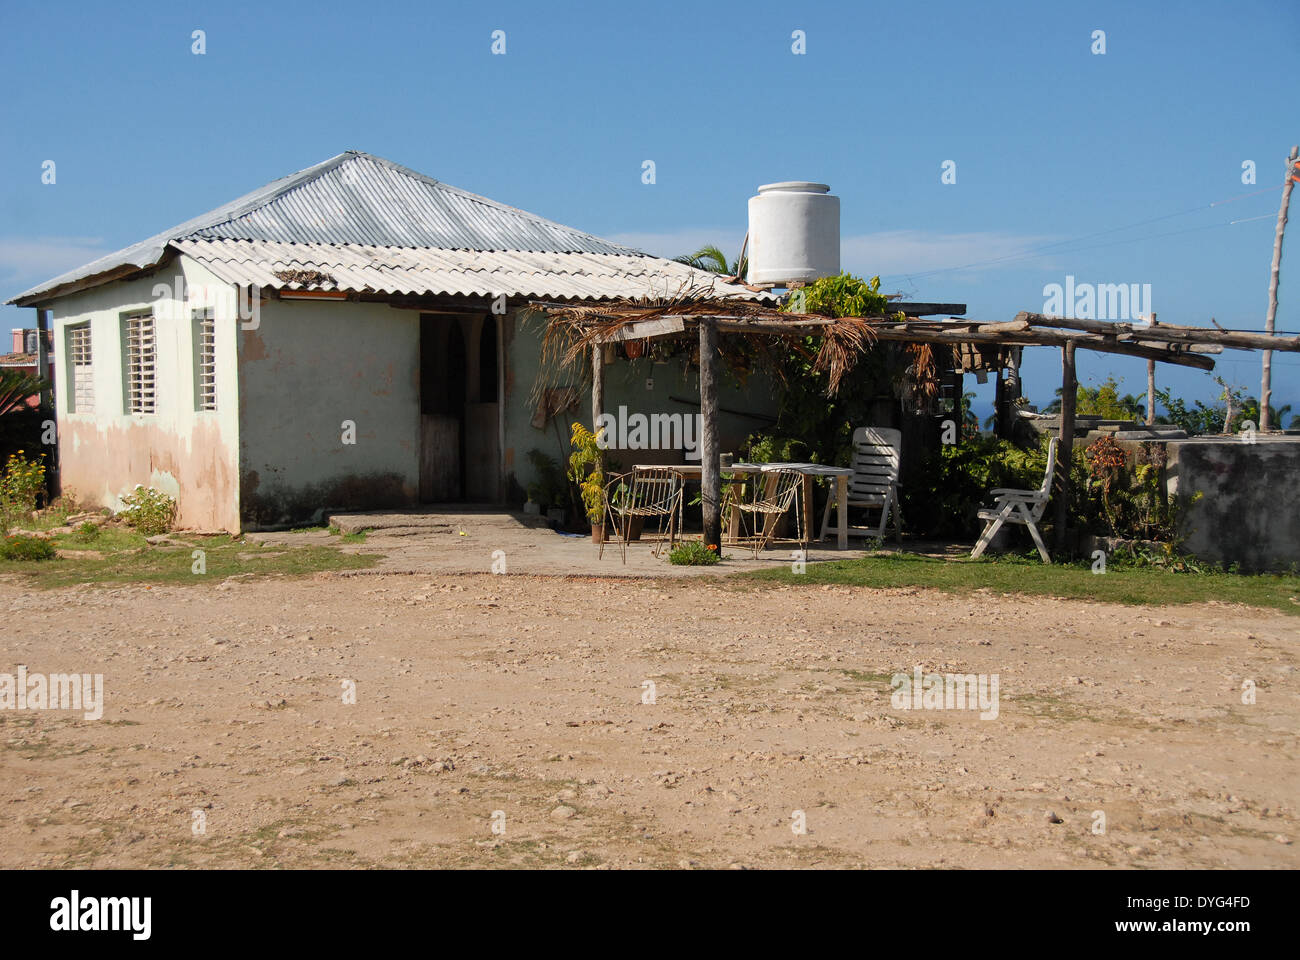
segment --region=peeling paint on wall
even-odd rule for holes
[[[199,265],[182,257],[166,264],[149,276],[118,282],[62,298],[52,304],[56,370],[56,396],[61,488],[89,504],[120,510],[123,497],[138,485],[153,486],[178,500],[177,527],[210,531],[239,529],[237,477],[238,424],[235,343],[237,319],[233,311],[215,316],[216,411],[196,409],[195,327],[191,309],[220,303],[219,291],[229,290]],[[125,406],[122,326],[125,313],[151,309],[155,317],[156,357],[156,408],[151,414],[129,414]],[[66,385],[72,383],[66,353],[66,330],[72,324],[88,324],[91,332],[93,404],[89,409],[71,410]]]

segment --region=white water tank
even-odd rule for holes
[[[747,278],[751,283],[772,283],[780,286],[795,281],[810,282],[824,276],[838,275],[840,271],[840,199],[829,194],[829,185],[802,181],[788,181],[759,186],[757,195],[748,200],[749,230],[748,258],[749,266]]]

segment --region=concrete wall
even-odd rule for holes
[[[537,406],[530,398],[541,360],[541,340],[544,318],[533,312],[523,311],[506,317],[504,341],[505,351],[506,416],[503,460],[505,472],[524,490],[536,478],[526,453],[536,447],[555,460],[569,457],[570,424],[576,420],[591,427],[590,381],[578,385],[579,404],[559,417],[562,443],[550,421],[542,431],[530,425]],[[616,361],[605,365],[605,411],[617,415],[620,404],[626,406],[629,417],[632,413],[696,415],[699,411],[699,371],[678,360],[656,363],[648,359],[627,360],[620,354]],[[743,390],[722,377],[719,393],[719,407],[775,418],[776,402],[764,378],[754,375]],[[719,415],[720,450],[741,456],[743,443],[750,434],[767,429],[772,421],[724,412]],[[638,463],[688,463],[683,450],[611,449],[608,455],[612,469],[629,468]],[[671,398],[688,399],[694,403],[682,403]],[[653,389],[647,389],[647,379],[653,379]]]
[[[63,491],[74,491],[82,501],[120,510],[122,497],[139,484],[160,489],[178,500],[178,526],[203,530],[238,530],[238,388],[235,358],[237,320],[230,297],[225,312],[217,312],[216,337],[217,411],[196,411],[194,325],[189,310],[228,290],[202,266],[182,257],[149,277],[114,283],[59,299],[52,306],[56,369],[56,406]],[[157,344],[155,413],[128,414],[124,392],[123,315],[153,309]],[[83,322],[90,323],[93,359],[94,410],[70,410],[69,396],[72,380],[66,346],[66,327]],[[185,286],[192,302],[180,303],[181,287]]]
[[[419,483],[419,313],[376,303],[272,300],[262,305],[259,328],[240,330],[238,346],[240,382],[239,435],[241,517],[246,528],[319,519],[325,511],[407,505],[417,502]],[[345,443],[343,421],[355,422],[355,443]]]
[[[1199,492],[1203,496],[1188,509],[1186,548],[1198,557],[1227,564],[1236,562],[1246,571],[1286,569],[1300,561],[1300,489],[1295,480],[1300,474],[1300,437],[1273,438],[1260,437],[1252,445],[1233,438],[1172,441],[1168,443],[1169,493],[1190,496]]]

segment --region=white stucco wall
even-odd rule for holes
[[[319,520],[325,511],[415,503],[419,487],[419,312],[373,303],[272,300],[262,305],[258,329],[241,329],[238,342],[240,378],[240,473],[242,514],[246,527]],[[344,443],[344,420],[355,423],[355,443]]]
[[[56,413],[60,446],[61,484],[65,492],[72,490],[85,502],[120,510],[122,496],[140,484],[160,489],[178,500],[177,526],[203,530],[238,530],[238,389],[236,359],[237,318],[232,291],[198,264],[182,256],[145,278],[117,282],[62,298],[50,304],[56,365]],[[151,414],[127,413],[125,390],[123,316],[146,310],[154,312],[156,341],[156,411]],[[216,411],[196,411],[194,328],[190,309],[210,304],[215,306]],[[67,326],[89,322],[93,357],[94,409],[69,409],[73,378],[67,353]],[[177,295],[191,298],[182,304]]]

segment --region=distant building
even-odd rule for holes
[[[14,328],[11,332],[10,353],[0,354],[0,370],[11,370],[35,376],[39,371],[38,341],[39,331],[35,328]],[[33,407],[40,406],[40,394],[34,394],[27,398],[28,405]],[[52,342],[51,331],[47,330],[45,334],[47,356],[51,353]],[[52,383],[54,369],[51,355],[49,375]]]

